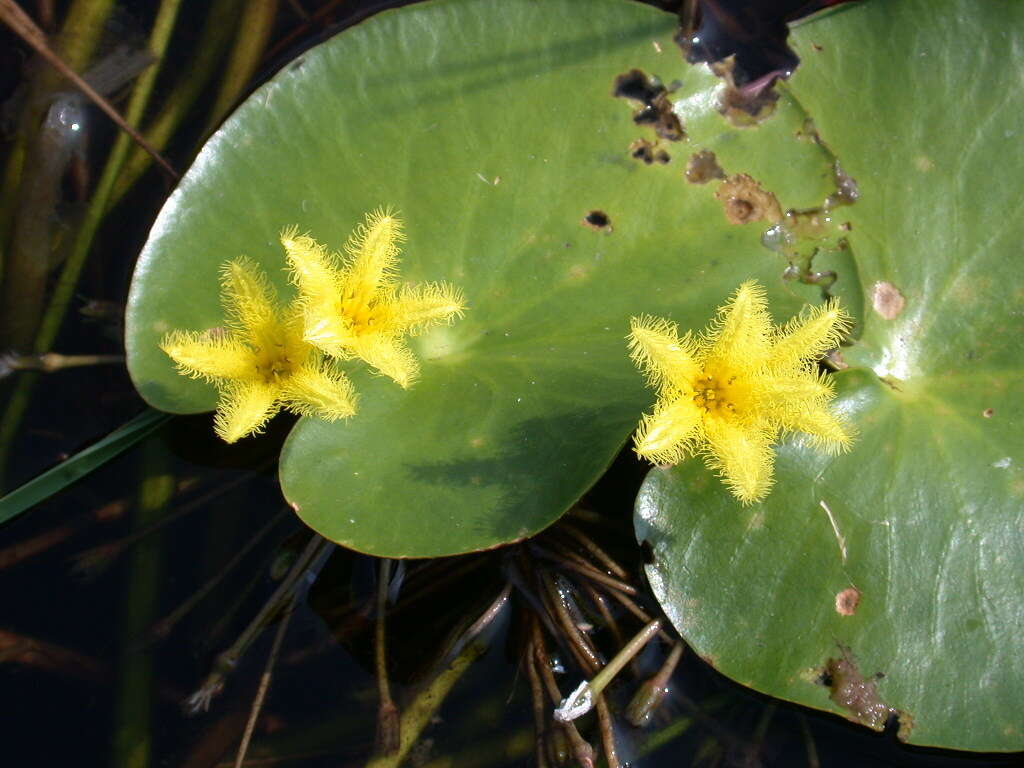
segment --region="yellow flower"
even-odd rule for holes
[[[214,424],[216,433],[229,444],[260,430],[283,407],[300,415],[317,416],[329,421],[354,415],[356,398],[351,383],[302,338],[301,306],[295,301],[279,314],[274,290],[258,267],[248,260],[241,258],[224,264],[221,274],[221,298],[227,319],[227,330],[215,332],[174,331],[165,336],[159,347],[173,359],[180,373],[212,382],[220,393]]]
[[[700,455],[744,504],[763,499],[771,488],[774,456],[771,446],[786,432],[804,432],[816,447],[833,453],[847,449],[853,440],[850,431],[827,407],[834,393],[830,380],[818,371],[816,362],[825,351],[836,346],[850,326],[850,319],[834,300],[806,311],[781,328],[772,327],[763,289],[753,281],[742,284],[704,334],[694,337],[689,332],[680,339],[675,323],[648,316],[632,319],[629,340],[632,359],[642,368],[650,385],[659,388],[653,413],[644,416],[634,439],[637,454],[655,463],[675,464],[692,455]]]
[[[414,335],[437,323],[448,322],[463,315],[464,303],[461,292],[446,283],[429,283],[419,286],[397,285],[395,280],[398,261],[398,243],[403,240],[400,220],[390,212],[378,210],[367,215],[366,222],[354,231],[345,247],[348,257],[344,259],[331,253],[309,236],[298,234],[297,228],[285,230],[281,238],[304,308],[305,340],[331,356],[343,359],[359,358],[406,389],[418,375],[419,364],[404,341],[405,334]]]

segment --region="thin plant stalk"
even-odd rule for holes
[[[174,170],[117,111],[112,105],[72,68],[50,46],[45,34],[25,12],[12,0],[0,0],[0,18],[12,28],[16,34],[39,54],[116,123],[121,130],[153,156],[156,161],[173,177],[178,177]],[[176,7],[180,0],[164,0],[153,31],[160,34],[161,16],[165,7],[172,6]]]
[[[244,558],[284,517],[283,513],[279,513],[270,520],[254,535],[249,537],[240,550],[212,577],[203,584],[199,589],[180,604],[169,614],[155,624],[150,631],[149,638],[152,642],[161,639],[169,634],[177,623],[186,615],[216,586],[233,571]]]
[[[605,593],[618,602],[637,618],[646,624],[648,624],[653,621],[652,617],[627,596],[616,590],[609,590]],[[660,630],[658,634],[661,639],[668,643],[673,643],[674,639],[665,630]]]
[[[0,358],[0,374],[4,369],[17,370],[34,370],[46,373],[51,373],[72,368],[113,364],[123,364],[125,360],[124,355],[118,354],[72,355],[66,355],[50,352],[39,355],[10,355]]]
[[[13,491],[0,498],[0,523],[13,519],[35,505],[49,498],[137,443],[171,419],[172,415],[148,409],[97,442],[54,467],[44,472]]]
[[[189,63],[154,117],[145,125],[144,134],[148,142],[160,152],[165,148],[216,71],[237,18],[242,0],[215,0],[203,22],[199,41]],[[116,205],[152,163],[152,157],[136,145],[131,151],[114,185],[111,195],[110,206]]]
[[[566,723],[579,717],[591,710],[595,696],[599,695],[624,666],[660,631],[661,621],[656,619],[650,622],[635,636],[589,681],[584,681],[570,696],[565,699],[555,712],[555,719]]]
[[[629,579],[629,573],[610,556],[592,539],[579,529],[568,523],[563,523],[557,528],[558,532],[568,535],[586,550],[594,559],[620,579],[624,581]]]
[[[797,713],[797,717],[801,727],[801,731],[804,741],[807,759],[807,768],[820,768],[821,763],[815,741],[806,718],[802,713]]]
[[[122,538],[87,549],[74,556],[74,570],[80,574],[86,574],[104,565],[143,538],[164,527],[177,522],[192,512],[207,508],[208,504],[228,492],[251,480],[252,475],[245,473],[237,476],[226,482],[219,485],[181,505],[150,525],[132,532]],[[271,464],[272,460],[253,468],[256,473]]]
[[[333,544],[314,533],[306,546],[287,574],[255,617],[231,646],[217,657],[213,670],[198,690],[190,696],[187,703],[193,712],[206,711],[214,697],[222,691],[227,679],[244,653],[272,618],[288,601],[309,569],[331,550]]]
[[[611,714],[603,695],[595,696],[594,703],[597,714],[603,749],[607,768],[622,768],[618,756]]]
[[[391,559],[383,558],[379,564],[375,624],[375,666],[379,697],[378,722],[378,743],[382,755],[390,755],[396,753],[400,744],[400,724],[398,708],[392,699],[387,668],[386,629],[387,600],[391,573]]]
[[[474,661],[482,655],[486,647],[482,642],[477,641],[467,645],[451,665],[439,674],[411,703],[403,712],[400,723],[401,738],[398,750],[390,755],[379,755],[373,758],[366,764],[366,768],[397,768],[402,764],[452,688]]]
[[[128,566],[130,577],[125,580],[125,596],[121,621],[122,647],[115,704],[112,764],[116,768],[145,768],[150,765],[153,733],[153,694],[154,684],[153,657],[135,651],[135,639],[152,621],[157,611],[160,589],[163,579],[163,541],[155,536],[133,551]],[[174,476],[168,471],[166,455],[158,442],[151,440],[144,444],[138,509],[135,524],[143,527],[161,516],[173,496],[175,485]]]
[[[531,624],[534,651],[536,655],[537,667],[552,703],[557,705],[561,698],[551,667],[551,662],[544,645],[539,621],[534,620]],[[585,768],[593,768],[595,755],[592,746],[582,738],[573,722],[567,721],[558,723],[569,740],[574,755],[579,765]]]
[[[224,73],[204,134],[211,134],[243,94],[254,76],[272,31],[277,12],[278,0],[250,0],[236,26],[237,36]]]
[[[589,675],[595,674],[601,666],[601,661],[589,640],[578,628],[574,622],[561,598],[551,584],[549,579],[544,579],[544,590],[540,594],[547,614],[555,618],[561,634],[567,642],[567,647],[581,668]]]
[[[254,729],[268,692],[273,673],[273,669],[279,654],[281,646],[295,608],[297,596],[293,596],[289,603],[277,629],[267,661],[258,686],[234,764],[234,768],[239,768],[243,766]]]
[[[50,351],[64,319],[95,234],[106,211],[111,190],[128,151],[131,141],[127,135],[121,133],[115,141],[80,228],[76,234],[70,254],[62,269],[50,301],[35,336],[34,351],[40,355]],[[140,76],[136,83],[126,111],[126,119],[131,126],[138,124],[151,95],[153,85],[166,49],[181,0],[162,0],[149,41],[150,52],[157,56],[157,63]],[[26,374],[18,380],[0,423],[0,487],[3,486],[2,475],[7,465],[10,447],[27,409],[36,380],[37,374]]]
[[[538,768],[548,768],[545,744],[545,735],[547,731],[547,721],[546,714],[547,708],[545,704],[544,693],[536,666],[537,662],[534,649],[534,642],[532,638],[526,642],[522,663],[526,668],[527,676],[530,688],[532,709],[534,721],[536,762]]]
[[[656,674],[643,683],[637,691],[626,710],[626,720],[635,727],[643,727],[649,722],[654,712],[663,700],[668,692],[668,684],[682,656],[685,646],[681,640],[675,643],[666,659]]]
[[[591,580],[629,595],[636,595],[637,591],[635,587],[621,580],[602,572],[590,565],[582,558],[571,554],[565,555],[559,554],[542,547],[536,547],[535,551],[539,556],[557,563],[562,567],[580,574]]]
[[[2,251],[7,245],[11,224],[16,211],[15,201],[20,198],[19,189],[23,183],[27,157],[33,153],[32,145],[40,140],[38,129],[42,115],[49,107],[49,96],[60,86],[61,78],[54,69],[46,67],[38,69],[28,91],[25,107],[19,123],[17,135],[9,153],[0,194],[0,277],[6,277],[6,260]],[[55,38],[54,45],[66,64],[75,71],[84,70],[98,45],[106,23],[114,4],[112,0],[74,0],[67,13],[61,31]],[[32,174],[38,173],[38,169],[32,167]]]

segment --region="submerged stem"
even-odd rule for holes
[[[597,673],[591,681],[584,681],[554,712],[555,719],[565,723],[582,716],[593,707],[593,701],[619,672],[660,630],[661,621],[657,619],[650,622]]]
[[[378,575],[375,627],[375,665],[379,698],[378,721],[378,744],[382,755],[389,755],[397,752],[400,742],[400,726],[399,713],[391,695],[387,666],[386,639],[386,617],[391,568],[391,560],[385,558],[380,561]]]
[[[405,710],[400,720],[400,743],[397,751],[390,755],[381,755],[372,759],[366,764],[366,768],[398,768],[402,763],[452,688],[474,661],[482,655],[486,647],[483,643],[475,642],[467,646],[456,658],[451,665],[439,674],[426,689],[421,692]]]
[[[283,639],[293,614],[297,599],[297,595],[293,595],[279,624],[251,709],[250,713],[237,754],[234,768],[240,768],[244,763],[248,748],[254,729],[267,694],[272,677],[274,665],[279,654]]]
[[[300,582],[310,569],[314,569],[325,560],[334,544],[314,533],[307,545],[272,595],[231,647],[219,655],[215,661],[213,670],[198,690],[189,697],[186,703],[192,713],[207,710],[213,698],[223,690],[227,678],[234,669],[238,661],[269,621],[292,597],[292,593],[300,587]]]

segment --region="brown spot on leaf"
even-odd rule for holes
[[[903,310],[907,301],[896,286],[888,282],[875,282],[872,288],[871,298],[873,309],[886,320],[894,320]]]
[[[688,161],[685,173],[685,177],[688,182],[696,184],[703,184],[715,179],[725,179],[725,174],[723,170],[718,164],[714,152],[704,149],[692,155]]]
[[[994,410],[991,408],[986,408],[982,413],[983,417],[986,418],[991,418],[994,414]]]
[[[682,125],[672,108],[668,95],[668,90],[657,78],[649,77],[639,69],[634,69],[616,77],[613,85],[612,96],[618,98],[625,98],[636,102],[640,105],[633,115],[633,121],[638,125],[651,125],[658,137],[670,141],[681,141],[686,135]]]
[[[901,715],[904,714],[888,706],[881,698],[877,690],[876,682],[874,678],[864,679],[849,649],[840,645],[841,658],[829,658],[821,672],[820,681],[830,689],[830,699],[849,712],[849,719],[881,732],[891,714]]]
[[[585,214],[581,222],[583,225],[596,231],[601,231],[610,234],[613,230],[610,218],[607,214],[600,210],[592,210]]]
[[[716,197],[722,202],[726,218],[733,224],[744,224],[755,221],[765,220],[774,224],[779,222],[782,217],[781,207],[775,195],[762,189],[758,182],[746,174],[739,174],[728,177],[721,183],[715,193]]]
[[[644,139],[637,139],[631,144],[629,149],[631,157],[641,161],[648,165],[655,163],[666,164],[672,159],[669,153],[663,149],[658,148],[656,144]]]
[[[835,598],[835,609],[841,616],[851,616],[855,613],[859,604],[861,593],[854,587],[849,587],[840,591]]]

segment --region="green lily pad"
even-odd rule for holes
[[[874,0],[805,24],[795,31],[794,43],[804,62],[786,89],[813,119],[821,138],[859,185],[860,200],[842,212],[851,224],[847,237],[867,306],[858,342],[843,352],[851,368],[838,374],[838,407],[862,433],[852,453],[833,458],[818,455],[795,439],[779,447],[776,488],[764,503],[743,508],[696,462],[650,472],[636,503],[636,536],[653,548],[647,576],[665,611],[694,648],[725,674],[765,693],[835,712],[880,730],[891,713],[899,716],[900,736],[911,743],[975,750],[1024,749],[1024,610],[1020,607],[1024,586],[1024,453],[1021,382],[1024,365],[1024,283],[1017,265],[1024,232],[1019,193],[1024,157],[1017,149],[1024,129],[1024,104],[1017,95],[1024,76],[1024,5]]]
[[[473,0],[440,0],[382,13],[305,53],[252,95],[211,139],[164,209],[139,260],[127,315],[129,368],[140,392],[155,407],[179,413],[206,411],[217,403],[213,386],[179,376],[156,344],[167,329],[205,329],[222,324],[216,273],[222,261],[244,254],[266,268],[284,299],[292,295],[277,234],[291,224],[337,249],[369,208],[393,204],[406,220],[401,280],[448,280],[463,289],[469,306],[466,318],[411,340],[422,365],[422,378],[408,391],[352,362],[344,365],[361,395],[359,414],[343,423],[301,419],[286,443],[280,468],[284,493],[303,520],[324,536],[355,549],[386,556],[435,556],[483,549],[532,535],[556,520],[602,473],[632,430],[649,398],[625,351],[629,316],[646,312],[664,314],[686,325],[701,324],[743,279],[760,279],[780,314],[793,314],[810,294],[782,278],[785,259],[759,245],[762,227],[729,225],[712,188],[685,183],[683,173],[693,142],[658,139],[652,126],[632,120],[641,104],[611,95],[617,77],[636,68],[667,83],[683,80],[671,98],[706,110],[722,81],[685,63],[671,39],[676,17],[627,0],[480,3]],[[705,144],[747,157],[744,169],[791,193],[794,204],[811,204],[829,191],[829,157],[819,146],[795,139],[804,115],[788,101],[769,128],[786,142],[758,150],[759,129],[733,130],[716,113]],[[641,139],[656,143],[669,157],[649,164],[632,156],[631,144]],[[594,210],[608,216],[608,226],[590,227],[583,218]]]

